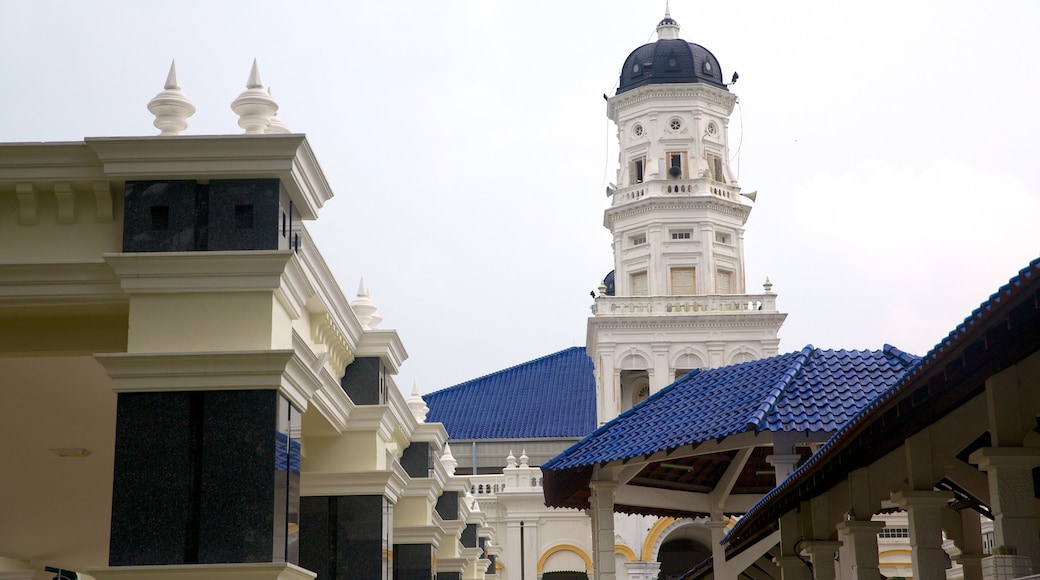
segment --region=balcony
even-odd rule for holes
[[[727,184],[704,178],[683,180],[653,180],[618,189],[612,197],[612,205],[615,206],[634,201],[647,197],[674,196],[711,196],[741,204],[739,197],[740,187],[733,184]]]
[[[593,314],[597,316],[669,316],[679,314],[699,315],[744,314],[755,312],[776,312],[776,293],[751,295],[703,295],[681,296],[633,296],[629,297],[599,296],[592,307]]]

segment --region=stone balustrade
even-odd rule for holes
[[[617,205],[639,199],[648,196],[663,196],[686,195],[694,196],[703,195],[708,195],[739,203],[740,188],[735,185],[722,183],[705,178],[682,180],[654,180],[618,189],[613,195],[612,204]]]
[[[598,296],[592,308],[593,314],[600,316],[645,316],[685,314],[698,315],[738,314],[759,311],[776,312],[776,294],[735,295],[653,296],[633,296],[629,297],[607,296]]]

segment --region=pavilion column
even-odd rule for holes
[[[781,571],[782,580],[805,580],[809,578],[808,568],[797,552],[797,546],[801,533],[799,522],[798,513],[792,510],[779,518],[780,531],[779,554],[776,559]]]
[[[962,566],[964,580],[982,580],[982,569],[983,549],[980,517],[978,513],[971,509],[963,509],[955,515],[960,521],[960,530],[962,538],[961,545],[961,554],[953,559]]]
[[[811,560],[813,564],[813,580],[836,580],[835,556],[838,552],[842,544],[837,541],[811,540],[803,544],[804,548],[810,553]]]
[[[942,510],[946,509],[947,503],[952,497],[952,492],[938,491],[903,491],[892,494],[892,500],[908,513],[912,565],[915,580],[945,580],[946,556],[942,546],[943,537],[942,526]]]
[[[719,516],[714,516],[712,520],[704,524],[710,531],[711,535],[713,566],[713,577],[719,580],[726,580],[737,577],[732,574],[727,564],[725,553],[725,547],[721,543],[726,533],[727,522],[719,518]]]
[[[777,485],[784,481],[797,467],[801,459],[800,455],[795,452],[790,454],[774,454],[766,457],[766,461],[775,468],[775,481]]]
[[[1040,450],[1020,447],[990,447],[978,449],[970,455],[969,461],[978,465],[979,469],[987,473],[991,503],[994,519],[994,537],[996,546],[1013,546],[1018,554],[1031,557],[1034,574],[1040,561],[1040,541],[1034,513],[1034,493],[1032,469],[1040,465]]]
[[[594,554],[593,559],[595,580],[616,580],[615,559],[614,555],[615,541],[614,518],[614,493],[618,486],[617,482],[609,481],[594,481],[590,483],[591,492],[590,505]]]
[[[877,535],[885,526],[884,522],[868,520],[851,520],[842,522],[837,525],[840,541],[847,550],[847,554],[851,556],[851,576],[845,580],[877,580],[880,576],[878,553]]]

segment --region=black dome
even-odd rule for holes
[[[671,83],[706,83],[727,90],[718,61],[712,53],[700,45],[679,39],[664,39],[638,47],[628,56],[622,68],[617,95],[644,85]]]

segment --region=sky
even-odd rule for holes
[[[397,329],[410,356],[396,380],[401,390],[429,392],[585,342],[591,292],[612,266],[609,232],[602,226],[606,184],[617,180],[616,128],[606,119],[603,93],[613,94],[624,57],[653,38],[665,4],[646,0],[313,2],[183,0],[179,2],[4,0],[0,2],[0,141],[76,141],[88,137],[158,134],[146,104],[162,89],[171,60],[176,59],[181,88],[198,109],[184,135],[240,134],[230,102],[243,91],[254,58],[280,106],[278,115],[293,131],[306,134],[335,194],[308,228],[346,295],[353,299],[362,276],[387,328]],[[1040,3],[1024,1],[720,1],[671,0],[671,12],[686,39],[707,47],[719,60],[726,80],[737,70],[739,105],[729,125],[740,186],[759,195],[746,225],[745,251],[748,291],[756,294],[768,275],[787,319],[780,332],[782,353],[803,348],[879,348],[886,343],[923,355],[987,297],[1040,253],[1040,74]]]

